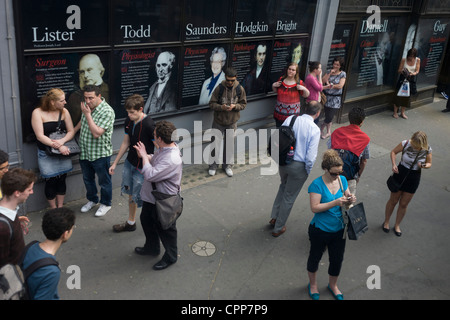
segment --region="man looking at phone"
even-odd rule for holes
[[[83,179],[86,189],[86,195],[88,202],[81,208],[81,212],[87,212],[99,202],[95,177],[97,175],[99,185],[101,189],[100,196],[100,206],[95,215],[97,217],[103,216],[111,209],[112,193],[112,186],[111,175],[109,174],[110,160],[113,149],[111,141],[115,116],[114,110],[109,105],[101,95],[98,87],[93,85],[87,85],[84,90],[84,97],[85,101],[81,103],[82,118],[75,128],[75,131],[80,130],[80,135],[79,142],[81,150],[80,157],[80,166],[82,170]]]
[[[227,141],[234,138],[234,133],[236,129],[236,124],[240,117],[240,111],[245,109],[247,103],[245,90],[236,79],[238,74],[234,68],[228,68],[225,72],[225,80],[214,90],[209,103],[210,108],[214,111],[214,115],[212,127],[214,129],[220,130],[223,136],[223,160],[222,165],[226,173],[230,178],[233,175],[232,166],[234,155],[234,148],[227,147]],[[209,165],[209,175],[214,176],[218,166],[216,156],[216,151],[218,155],[221,141],[218,141],[213,137],[214,144]]]

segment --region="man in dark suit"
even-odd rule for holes
[[[156,64],[156,71],[158,79],[150,88],[148,97],[144,109],[144,114],[152,114],[176,110],[176,86],[171,79],[172,70],[175,60],[175,55],[171,52],[165,51],[158,56]]]
[[[259,44],[256,49],[255,58],[256,65],[245,77],[243,81],[242,85],[245,89],[247,95],[257,94],[267,92],[268,88],[266,77],[267,73],[267,67],[265,63],[267,50],[267,46],[264,44]]]

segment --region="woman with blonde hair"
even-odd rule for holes
[[[402,236],[399,226],[405,215],[407,207],[414,195],[419,185],[421,176],[421,170],[432,167],[432,150],[428,143],[426,134],[421,131],[417,131],[412,135],[411,139],[403,141],[392,150],[390,154],[392,165],[393,176],[400,186],[398,192],[392,192],[385,208],[385,220],[382,226],[383,231],[389,233],[389,222],[395,206],[399,203],[394,229],[395,236]],[[402,156],[399,165],[396,164],[396,155],[402,152]]]
[[[75,133],[73,125],[69,111],[64,107],[66,103],[64,92],[58,88],[51,88],[41,99],[40,105],[32,112],[31,124],[37,139],[38,153],[38,163],[41,176],[45,179],[45,195],[51,208],[62,207],[66,191],[66,185],[65,180],[68,172],[72,170],[72,160],[68,157],[57,157],[47,155],[45,149],[49,146],[60,151],[62,155],[69,155],[71,150],[63,144],[73,138]],[[55,132],[61,114],[61,130],[67,132],[64,138],[57,140],[53,140],[49,138],[50,133]]]
[[[320,296],[316,277],[320,261],[325,250],[328,249],[329,259],[330,263],[328,268],[329,280],[328,289],[336,300],[343,300],[343,295],[337,286],[337,282],[343,261],[346,241],[344,235],[344,219],[341,208],[343,206],[347,206],[356,201],[356,197],[349,192],[346,178],[341,176],[343,168],[343,162],[337,151],[333,149],[328,149],[323,156],[322,167],[324,174],[314,180],[308,188],[308,192],[310,196],[310,205],[314,216],[309,226],[308,232],[311,245],[307,265],[308,276],[310,281],[308,285],[308,292],[312,300],[318,300]]]

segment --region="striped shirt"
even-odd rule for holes
[[[98,138],[95,138],[90,131],[87,120],[84,114],[82,114],[79,142],[81,150],[80,156],[80,160],[94,161],[100,158],[111,156],[113,149],[111,141],[115,116],[114,111],[102,97],[102,103],[95,108],[91,113],[92,118],[95,124],[106,131]]]

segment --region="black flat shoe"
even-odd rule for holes
[[[153,266],[153,269],[158,271],[161,270],[165,269],[171,265],[175,263],[176,262],[168,262],[161,260]]]
[[[390,229],[389,228],[385,228],[384,226],[384,222],[382,225],[382,229],[385,233],[389,233]]]
[[[157,256],[159,255],[159,252],[154,252],[147,250],[143,247],[136,247],[135,249],[135,253],[140,255],[144,255]]]
[[[399,237],[402,235],[402,232],[399,232],[395,230],[395,227],[393,230],[395,235]]]

